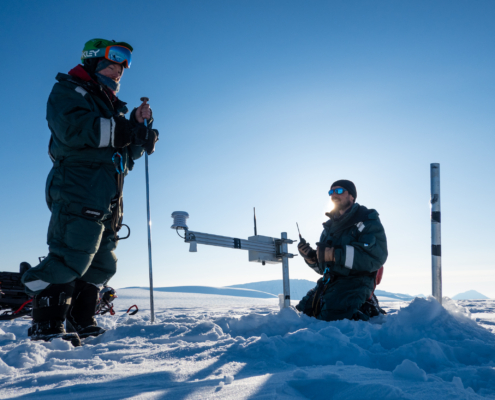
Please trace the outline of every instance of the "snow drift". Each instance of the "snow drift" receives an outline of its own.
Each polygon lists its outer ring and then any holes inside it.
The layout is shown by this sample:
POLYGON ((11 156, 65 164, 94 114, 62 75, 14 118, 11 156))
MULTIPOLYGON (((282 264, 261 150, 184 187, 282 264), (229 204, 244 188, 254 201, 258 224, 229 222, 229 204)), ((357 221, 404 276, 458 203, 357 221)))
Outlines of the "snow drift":
MULTIPOLYGON (((291 309, 277 310, 276 300, 188 294, 156 293, 156 323, 149 324, 149 313, 143 312, 131 317, 121 311, 118 316, 100 316, 99 323, 108 328, 108 332, 97 338, 87 339, 84 347, 75 348, 60 339, 48 344, 27 341, 26 331, 29 321, 17 320, 0 324, 0 398, 47 399, 70 398, 141 399, 251 399, 255 398, 272 399, 328 398, 339 399, 470 399, 495 398, 495 335, 475 322, 467 310, 448 300, 441 306, 433 299, 416 299, 402 308, 389 308, 390 315, 373 318, 371 323, 350 321, 324 322, 302 315, 291 309)), ((147 298, 148 292, 135 289, 119 292, 121 309, 147 298)))

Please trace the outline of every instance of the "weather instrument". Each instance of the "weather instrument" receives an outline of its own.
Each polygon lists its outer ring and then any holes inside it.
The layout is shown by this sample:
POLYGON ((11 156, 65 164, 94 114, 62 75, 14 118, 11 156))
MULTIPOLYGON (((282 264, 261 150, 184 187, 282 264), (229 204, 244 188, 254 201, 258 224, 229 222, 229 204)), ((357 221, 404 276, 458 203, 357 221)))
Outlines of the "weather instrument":
POLYGON ((215 235, 193 231, 188 228, 186 221, 189 217, 188 212, 178 211, 172 212, 173 224, 171 228, 176 230, 179 235, 185 242, 190 244, 189 252, 197 252, 197 245, 199 244, 230 248, 234 249, 247 250, 250 262, 259 262, 263 265, 270 264, 282 264, 283 282, 283 308, 290 307, 289 261, 288 263, 289 258, 293 258, 295 255, 288 252, 288 245, 297 242, 287 238, 287 233, 282 231, 280 239, 257 234, 256 217, 254 217, 255 229, 255 235, 244 239, 215 235), (184 237, 180 236, 179 230, 184 230, 184 237))

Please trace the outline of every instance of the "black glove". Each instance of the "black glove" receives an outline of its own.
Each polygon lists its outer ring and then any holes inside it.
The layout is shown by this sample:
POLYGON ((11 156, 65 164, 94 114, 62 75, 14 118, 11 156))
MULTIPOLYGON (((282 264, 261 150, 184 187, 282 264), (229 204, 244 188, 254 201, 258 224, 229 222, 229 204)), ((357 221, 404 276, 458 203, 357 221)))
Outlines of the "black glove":
POLYGON ((151 155, 155 150, 155 145, 156 143, 159 139, 159 134, 158 130, 154 129, 149 129, 148 132, 149 132, 148 139, 145 145, 143 145, 144 148, 148 155, 151 155))
POLYGON ((127 146, 131 144, 133 133, 133 124, 123 116, 114 116, 113 118, 115 122, 115 126, 114 135, 112 139, 112 143, 111 143, 114 148, 122 148, 127 146))
POLYGON ((155 144, 158 140, 159 132, 155 129, 151 129, 141 126, 139 126, 134 129, 132 143, 136 145, 141 146, 144 148, 148 155, 150 155, 154 152, 155 144))
POLYGON ((311 246, 303 239, 302 238, 298 246, 298 248, 299 252, 304 259, 310 263, 316 263, 316 252, 313 248, 312 250, 311 246))

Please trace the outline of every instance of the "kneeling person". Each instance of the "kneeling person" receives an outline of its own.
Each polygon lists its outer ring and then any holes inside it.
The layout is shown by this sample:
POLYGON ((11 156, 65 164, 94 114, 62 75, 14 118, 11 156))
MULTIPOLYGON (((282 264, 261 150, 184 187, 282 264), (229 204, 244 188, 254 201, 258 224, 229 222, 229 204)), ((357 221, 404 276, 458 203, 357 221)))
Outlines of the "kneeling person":
POLYGON ((386 236, 376 210, 369 209, 356 203, 357 191, 353 182, 346 180, 340 180, 333 183, 329 192, 331 199, 335 206, 333 211, 325 214, 330 218, 323 225, 324 229, 322 233, 316 250, 312 249, 303 238, 298 247, 300 253, 310 267, 323 277, 319 279, 315 288, 309 291, 296 307, 299 311, 322 320, 331 321, 345 319, 355 319, 368 320, 370 316, 360 310, 367 300, 372 297, 375 286, 375 280, 377 273, 386 261, 388 254, 386 236))

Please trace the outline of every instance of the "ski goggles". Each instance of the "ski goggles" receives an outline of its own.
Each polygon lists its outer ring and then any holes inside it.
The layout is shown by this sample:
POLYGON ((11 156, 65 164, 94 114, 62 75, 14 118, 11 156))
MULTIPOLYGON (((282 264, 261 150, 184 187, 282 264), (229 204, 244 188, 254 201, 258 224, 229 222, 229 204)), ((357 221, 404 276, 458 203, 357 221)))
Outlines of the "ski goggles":
POLYGON ((348 189, 340 188, 335 188, 337 189, 332 189, 328 192, 330 196, 335 193, 339 195, 340 195, 346 191, 348 189))
POLYGON ((118 45, 115 45, 106 47, 105 54, 105 58, 110 61, 119 64, 123 64, 124 68, 130 68, 131 64, 131 52, 128 48, 118 45))

